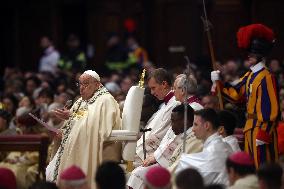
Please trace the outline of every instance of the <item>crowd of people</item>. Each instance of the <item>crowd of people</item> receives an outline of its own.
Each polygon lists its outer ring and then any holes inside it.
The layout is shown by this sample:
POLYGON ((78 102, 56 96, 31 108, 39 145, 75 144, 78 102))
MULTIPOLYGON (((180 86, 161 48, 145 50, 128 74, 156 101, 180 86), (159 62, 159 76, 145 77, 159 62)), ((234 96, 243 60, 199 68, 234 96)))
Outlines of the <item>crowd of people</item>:
POLYGON ((59 55, 48 38, 42 38, 41 43, 45 50, 37 72, 28 71, 24 72, 16 68, 7 67, 2 78, 3 89, 0 95, 0 136, 31 134, 41 134, 49 136, 50 142, 46 182, 36 182, 39 155, 35 152, 0 152, 0 180, 0 188, 85 188, 134 188, 165 189, 175 187, 182 189, 189 188, 276 188, 284 187, 282 183, 284 144, 283 137, 284 121, 284 77, 283 66, 278 59, 266 60, 267 47, 259 45, 260 41, 250 43, 257 45, 248 47, 250 58, 244 61, 233 59, 218 63, 218 71, 211 72, 207 69, 193 63, 186 69, 173 69, 168 71, 149 63, 147 53, 140 47, 135 39, 130 37, 127 42, 133 54, 124 56, 124 48, 121 47, 116 35, 111 35, 109 43, 110 49, 106 63, 107 74, 99 74, 91 70, 85 71, 88 66, 84 53, 78 50, 79 40, 74 36, 69 36, 70 56, 59 55), (121 143, 105 141, 113 129, 121 129, 121 115, 123 111, 125 99, 130 88, 138 84, 140 72, 146 68, 147 78, 140 122, 141 127, 150 130, 137 139, 137 143, 134 164, 135 169, 125 177, 125 170, 118 165, 121 161, 121 143), (60 132, 55 133, 51 132, 30 117, 28 113, 32 113, 56 129, 60 132), (217 84, 221 86, 224 105, 224 111, 219 106, 220 101, 215 93, 217 84), (244 142, 234 136, 236 128, 244 129, 244 142), (264 70, 264 80, 256 75, 264 70), (261 90, 256 90, 254 86, 261 86, 261 90), (274 75, 276 79, 271 79, 270 73, 274 75), (122 62, 118 57, 124 57, 122 62))

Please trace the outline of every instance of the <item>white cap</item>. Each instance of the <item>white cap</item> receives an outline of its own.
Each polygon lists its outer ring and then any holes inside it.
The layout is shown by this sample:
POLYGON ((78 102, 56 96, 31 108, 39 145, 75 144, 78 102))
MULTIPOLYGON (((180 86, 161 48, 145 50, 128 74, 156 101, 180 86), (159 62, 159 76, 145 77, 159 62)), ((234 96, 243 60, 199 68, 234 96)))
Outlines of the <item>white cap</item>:
POLYGON ((95 71, 91 70, 88 70, 86 71, 82 74, 86 74, 91 76, 97 80, 98 81, 100 81, 100 77, 95 71))

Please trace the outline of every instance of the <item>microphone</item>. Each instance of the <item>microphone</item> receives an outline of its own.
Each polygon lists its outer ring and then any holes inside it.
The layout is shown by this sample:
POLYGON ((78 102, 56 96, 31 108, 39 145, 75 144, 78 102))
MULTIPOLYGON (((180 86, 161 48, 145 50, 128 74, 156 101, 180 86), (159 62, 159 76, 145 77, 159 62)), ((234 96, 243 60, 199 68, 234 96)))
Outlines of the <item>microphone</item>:
POLYGON ((71 108, 72 104, 73 104, 72 100, 68 100, 64 106, 64 108, 68 109, 71 108))

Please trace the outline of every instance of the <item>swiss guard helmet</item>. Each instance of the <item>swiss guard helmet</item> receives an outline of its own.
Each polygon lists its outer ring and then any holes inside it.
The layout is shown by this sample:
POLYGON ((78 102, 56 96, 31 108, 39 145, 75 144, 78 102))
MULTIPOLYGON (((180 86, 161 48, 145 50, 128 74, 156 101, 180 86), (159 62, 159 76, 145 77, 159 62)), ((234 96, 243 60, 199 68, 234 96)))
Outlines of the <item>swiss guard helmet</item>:
POLYGON ((246 50, 249 54, 254 55, 259 58, 262 59, 260 58, 266 57, 271 50, 274 45, 275 41, 275 37, 274 33, 272 29, 262 24, 252 24, 239 28, 239 29, 237 33, 238 47, 246 50))

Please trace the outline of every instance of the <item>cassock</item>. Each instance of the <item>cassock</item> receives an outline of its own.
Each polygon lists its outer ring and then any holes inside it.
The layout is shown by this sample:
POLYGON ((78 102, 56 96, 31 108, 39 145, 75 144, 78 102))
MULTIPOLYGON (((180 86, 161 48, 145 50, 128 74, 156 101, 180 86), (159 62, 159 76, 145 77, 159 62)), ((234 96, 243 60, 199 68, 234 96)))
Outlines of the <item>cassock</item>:
MULTIPOLYGON (((174 108, 181 103, 177 101, 176 102, 174 95, 175 94, 171 91, 165 98, 165 102, 161 105, 161 107, 154 116, 150 120, 145 127, 147 129, 151 128, 152 130, 148 132, 145 133, 145 141, 146 151, 147 155, 154 153, 160 144, 160 143, 171 125, 171 115, 173 108, 174 108)), ((135 161, 138 162, 142 160, 144 160, 143 143, 143 137, 142 135, 138 141, 137 140, 136 154, 137 156, 135 161)))
MULTIPOLYGON (((140 166, 133 170, 129 179, 127 183, 127 187, 128 185, 134 189, 143 189, 144 187, 144 178, 147 171, 150 168, 157 165, 161 166, 165 168, 168 168, 172 161, 172 156, 175 151, 177 148, 181 148, 183 142, 182 137, 183 137, 183 133, 179 134, 180 135, 175 135, 171 127, 169 129, 166 134, 163 138, 160 144, 160 145, 157 149, 153 154, 157 163, 153 165, 146 167, 140 166)), ((196 151, 201 150, 201 145, 202 147, 201 141, 197 140, 194 135, 192 131, 192 127, 187 130, 187 134, 188 138, 193 138, 191 147, 197 147, 197 149, 192 149, 192 151, 196 151)))
POLYGON ((221 184, 228 185, 228 177, 225 163, 228 156, 232 153, 232 149, 227 143, 223 142, 222 137, 216 133, 207 138, 204 144, 202 152, 191 154, 182 154, 176 172, 177 173, 182 170, 188 168, 193 168, 197 169, 202 176, 206 184, 221 184))
POLYGON ((238 140, 235 136, 231 135, 228 136, 224 138, 223 137, 223 141, 229 144, 233 151, 234 152, 241 151, 240 146, 239 148, 238 140))
POLYGON ((75 102, 71 109, 72 114, 69 119, 70 120, 65 121, 63 128, 63 137, 58 150, 54 157, 47 167, 46 172, 47 180, 50 181, 57 182, 58 176, 63 170, 72 165, 76 165, 82 169, 86 174, 88 179, 91 183, 91 189, 95 188, 94 178, 97 167, 103 160, 114 158, 116 154, 108 154, 104 153, 105 148, 106 150, 115 152, 117 150, 115 149, 110 150, 114 143, 104 143, 111 133, 112 129, 121 129, 121 122, 119 106, 114 98, 109 93, 105 87, 101 86, 95 93, 91 99, 87 100, 83 100, 80 98, 75 102))

